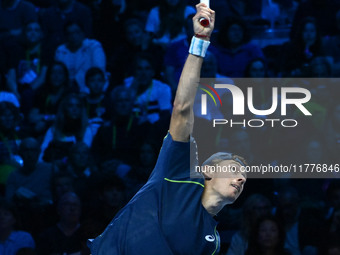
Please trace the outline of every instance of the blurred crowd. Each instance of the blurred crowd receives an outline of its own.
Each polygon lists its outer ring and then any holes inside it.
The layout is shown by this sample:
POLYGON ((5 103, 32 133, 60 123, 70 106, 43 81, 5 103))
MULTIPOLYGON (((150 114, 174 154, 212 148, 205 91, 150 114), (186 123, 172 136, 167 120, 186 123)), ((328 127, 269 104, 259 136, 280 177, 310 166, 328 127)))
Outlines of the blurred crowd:
MULTIPOLYGON (((197 0, 0 0, 0 255, 90 254, 85 241, 99 235, 114 216, 146 182, 156 162, 163 138, 168 130, 174 96, 193 33, 192 22, 197 0)), ((337 81, 340 76, 340 0, 213 0, 210 7, 216 11, 217 22, 211 44, 202 68, 201 78, 225 78, 232 82, 238 78, 254 78, 254 105, 259 109, 268 109, 271 103, 272 88, 265 85, 262 78, 299 78, 300 84, 311 92, 312 100, 305 105, 314 117, 305 117, 295 109, 288 110, 287 117, 300 120, 297 128, 224 128, 210 136, 200 134, 204 129, 195 129, 201 162, 207 157, 209 146, 242 155, 250 165, 266 163, 276 165, 288 163, 339 164, 340 146, 340 86, 337 81)), ((221 248, 220 254, 283 254, 340 255, 340 183, 336 178, 339 173, 332 178, 288 179, 249 179, 239 200, 232 206, 225 208, 216 218, 220 222, 221 248)), ((222 97, 224 108, 216 110, 220 119, 230 119, 232 103, 226 94, 222 97)), ((207 127, 211 117, 197 114, 194 127, 207 127)))

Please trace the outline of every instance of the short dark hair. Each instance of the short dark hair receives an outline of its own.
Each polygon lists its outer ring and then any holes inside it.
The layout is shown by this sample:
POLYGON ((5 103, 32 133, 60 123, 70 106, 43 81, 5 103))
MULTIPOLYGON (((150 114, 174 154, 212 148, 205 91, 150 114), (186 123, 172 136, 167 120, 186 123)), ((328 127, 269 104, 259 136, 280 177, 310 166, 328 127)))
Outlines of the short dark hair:
POLYGON ((144 60, 148 62, 151 66, 153 70, 157 70, 154 57, 150 54, 145 52, 141 53, 140 53, 136 55, 133 62, 134 66, 135 71, 136 70, 138 62, 142 60, 144 60))
POLYGON ((224 152, 217 152, 211 156, 206 160, 203 162, 202 166, 206 165, 209 166, 215 166, 221 162, 227 160, 232 160, 238 163, 242 166, 246 167, 248 165, 245 159, 242 157, 232 153, 224 152))
POLYGON ((246 22, 241 18, 239 17, 231 16, 226 19, 223 25, 218 33, 217 39, 219 44, 223 47, 228 48, 230 45, 229 39, 227 35, 228 32, 230 27, 235 24, 239 25, 242 28, 243 32, 243 36, 242 43, 248 43, 250 40, 251 39, 246 22))
POLYGON ((69 20, 71 21, 66 22, 63 28, 64 30, 64 34, 68 33, 67 32, 68 27, 75 25, 79 27, 82 32, 84 32, 84 28, 82 24, 74 20, 69 20))

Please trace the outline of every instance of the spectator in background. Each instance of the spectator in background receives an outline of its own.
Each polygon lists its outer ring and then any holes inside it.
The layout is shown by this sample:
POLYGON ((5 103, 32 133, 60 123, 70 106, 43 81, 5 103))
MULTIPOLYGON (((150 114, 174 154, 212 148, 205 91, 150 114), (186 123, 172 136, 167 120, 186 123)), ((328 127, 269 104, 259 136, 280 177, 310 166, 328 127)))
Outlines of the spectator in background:
POLYGON ((128 174, 127 178, 125 179, 126 185, 128 188, 127 190, 129 198, 133 196, 147 181, 156 163, 157 153, 159 149, 156 142, 150 139, 143 142, 139 148, 138 158, 136 162, 132 166, 132 170, 128 174))
POLYGON ((112 173, 100 173, 95 176, 93 183, 93 189, 91 190, 92 196, 89 198, 92 199, 92 205, 86 213, 85 221, 92 222, 101 228, 98 234, 100 234, 110 222, 112 219, 126 203, 127 199, 126 193, 127 189, 122 179, 112 173))
MULTIPOLYGON (((4 187, 8 177, 10 173, 16 169, 16 168, 21 166, 22 160, 18 155, 20 142, 21 142, 21 136, 17 130, 18 125, 20 120, 19 104, 16 98, 13 96, 16 101, 11 102, 7 101, 0 100, 0 189, 1 193, 4 192, 4 187), (13 104, 17 102, 17 105, 13 104)), ((7 99, 11 99, 8 96, 7 99)), ((11 95, 13 94, 7 93, 11 95)))
POLYGON ((260 194, 255 193, 248 197, 244 203, 242 207, 242 212, 241 229, 235 233, 232 237, 230 245, 228 250, 227 255, 244 255, 248 247, 249 240, 253 238, 251 234, 252 229, 255 227, 259 219, 263 217, 271 214, 271 203, 268 198, 260 194))
POLYGON ((57 49, 55 53, 55 60, 63 62, 67 66, 71 82, 77 84, 81 93, 89 93, 89 89, 85 84, 85 75, 88 69, 92 67, 99 67, 104 73, 106 66, 106 57, 101 45, 100 42, 93 39, 89 39, 85 37, 85 34, 81 25, 75 22, 68 22, 64 28, 67 39, 65 44, 60 45, 57 49))
POLYGON ((292 255, 299 254, 311 254, 309 255, 317 254, 318 248, 323 239, 322 236, 324 230, 323 225, 322 218, 317 215, 310 208, 302 208, 300 196, 296 189, 287 185, 281 189, 278 194, 278 203, 276 213, 276 215, 284 227, 286 233, 285 246, 291 253, 292 255))
POLYGON ((80 253, 82 248, 81 244, 80 231, 81 202, 79 198, 76 194, 72 192, 68 192, 63 195, 58 203, 58 208, 57 208, 59 216, 60 217, 58 223, 42 232, 37 242, 37 248, 38 254, 44 255, 47 254, 65 254, 80 253))
POLYGON ((92 17, 91 10, 86 6, 82 4, 75 0, 57 0, 55 5, 54 5, 49 8, 40 10, 39 15, 46 41, 55 48, 59 45, 65 42, 64 26, 68 23, 72 21, 78 23, 83 29, 85 37, 92 37, 92 17))
POLYGON ((23 106, 23 112, 26 113, 29 111, 33 104, 34 91, 38 89, 44 84, 46 76, 47 68, 53 56, 50 49, 47 44, 42 41, 43 37, 41 26, 38 22, 35 21, 26 23, 23 29, 23 37, 13 42, 9 41, 7 48, 9 52, 8 70, 7 77, 7 85, 10 91, 17 95, 19 99, 21 96, 21 102, 23 106))
POLYGON ((245 254, 248 255, 270 254, 281 255, 289 255, 291 254, 288 250, 284 248, 285 235, 285 231, 280 221, 272 216, 268 216, 266 217, 260 218, 257 222, 250 235, 249 246, 245 254))
POLYGON ((253 59, 253 60, 249 62, 245 70, 245 74, 244 77, 249 78, 263 78, 268 77, 266 61, 262 58, 256 58, 258 59, 253 59))
POLYGON ((149 13, 146 24, 145 30, 150 33, 153 38, 153 42, 160 45, 165 49, 169 43, 185 38, 185 19, 190 15, 195 14, 195 8, 186 5, 186 1, 174 0, 166 0, 160 2, 159 6, 153 8, 149 13))
POLYGON ((245 23, 242 19, 234 17, 230 17, 226 19, 225 24, 221 28, 221 29, 218 33, 218 47, 211 50, 217 58, 218 64, 218 68, 219 73, 228 77, 244 77, 245 70, 250 61, 257 58, 264 58, 263 54, 260 48, 256 45, 250 43, 250 36, 247 28, 245 23))
POLYGON ((283 46, 282 56, 282 66, 281 68, 283 76, 294 77, 304 77, 308 75, 309 67, 310 63, 315 57, 324 55, 322 51, 321 40, 321 35, 315 19, 310 17, 308 17, 301 21, 300 27, 299 26, 294 38, 283 46))
POLYGON ((40 145, 34 138, 25 138, 21 143, 19 153, 23 161, 23 166, 10 174, 6 184, 6 198, 16 204, 24 229, 29 231, 31 234, 36 235, 45 227, 44 225, 46 221, 44 217, 44 212, 52 205, 51 182, 51 177, 54 171, 58 171, 56 167, 46 163, 38 162, 40 151, 40 145))
POLYGON ((137 155, 137 145, 139 144, 140 134, 144 132, 142 126, 138 124, 138 119, 133 112, 133 105, 134 99, 133 91, 123 86, 119 86, 112 90, 110 98, 110 104, 112 108, 111 117, 111 122, 100 127, 94 139, 91 149, 97 163, 101 167, 110 171, 114 171, 118 165, 124 163, 130 165, 135 161, 134 155, 137 155))
POLYGON ((74 180, 73 185, 76 193, 78 194, 82 201, 87 202, 86 198, 90 192, 88 188, 91 181, 94 175, 98 170, 95 164, 94 164, 92 156, 90 152, 90 148, 83 142, 78 142, 70 146, 67 161, 65 168, 66 172, 72 176, 74 180))
POLYGON ((52 165, 45 163, 38 163, 38 160, 40 152, 40 144, 33 138, 25 138, 20 145, 19 153, 23 161, 23 166, 10 174, 6 184, 6 198, 10 201, 16 201, 25 200, 29 202, 35 202, 41 205, 46 205, 52 203, 51 186, 51 177, 53 173, 52 165))
POLYGON ((87 113, 89 121, 92 125, 96 124, 98 129, 102 123, 107 119, 108 115, 107 110, 105 106, 105 100, 107 100, 104 93, 108 85, 106 81, 104 72, 100 68, 92 67, 86 72, 85 81, 86 85, 89 89, 90 93, 85 97, 87 113))
POLYGON ((35 243, 30 233, 23 231, 17 230, 19 218, 18 219, 16 209, 13 205, 2 198, 0 198, 0 254, 5 255, 14 255, 22 248, 35 248, 35 243))
POLYGON ((56 119, 53 126, 47 130, 41 148, 40 160, 43 160, 48 162, 52 162, 56 160, 60 160, 67 156, 69 146, 77 142, 81 141, 85 142, 89 146, 91 146, 93 135, 91 127, 88 124, 88 120, 84 103, 81 97, 76 94, 70 94, 64 98, 59 107, 56 119))
POLYGON ((56 206, 61 197, 65 194, 69 192, 73 192, 75 191, 74 184, 74 180, 73 176, 65 171, 61 171, 53 174, 51 182, 51 189, 53 200, 54 206, 56 206))
POLYGON ((26 123, 26 128, 29 129, 30 134, 36 137, 40 137, 45 134, 48 128, 52 125, 57 113, 58 107, 62 100, 68 94, 72 92, 77 92, 77 88, 71 88, 69 81, 69 77, 67 67, 61 62, 53 62, 47 71, 46 80, 45 84, 35 92, 34 103, 33 107, 27 117, 26 123))
POLYGON ((21 35, 24 25, 28 22, 37 21, 38 17, 36 12, 35 7, 32 3, 22 0, 2 0, 0 7, 0 40, 4 40, 11 36, 17 36, 21 35))
POLYGON ((335 0, 308 0, 306 1, 301 1, 295 13, 291 29, 291 39, 295 38, 299 32, 299 26, 303 20, 307 17, 312 17, 316 20, 319 25, 321 36, 331 36, 335 34, 336 30, 336 13, 339 8, 339 2, 335 0))
POLYGON ((134 65, 134 73, 132 77, 129 77, 124 80, 124 86, 133 92, 133 98, 135 98, 135 105, 134 110, 138 117, 138 120, 141 124, 146 123, 155 124, 156 122, 163 127, 168 125, 170 118, 170 113, 172 108, 171 101, 171 89, 168 85, 158 80, 154 79, 155 69, 151 57, 148 55, 139 55, 135 58, 134 65))
MULTIPOLYGON (((155 44, 150 40, 150 36, 144 30, 144 23, 140 19, 134 18, 129 18, 124 23, 122 34, 124 35, 119 45, 117 45, 115 49, 112 53, 110 58, 108 62, 108 69, 112 75, 112 82, 114 85, 121 84, 126 77, 133 75, 133 71, 131 67, 131 63, 135 60, 136 55, 144 53, 149 54, 152 58, 156 65, 155 73, 156 77, 160 76, 161 69, 163 58, 163 52, 161 47, 155 44)), ((111 44, 109 48, 114 48, 111 44)))

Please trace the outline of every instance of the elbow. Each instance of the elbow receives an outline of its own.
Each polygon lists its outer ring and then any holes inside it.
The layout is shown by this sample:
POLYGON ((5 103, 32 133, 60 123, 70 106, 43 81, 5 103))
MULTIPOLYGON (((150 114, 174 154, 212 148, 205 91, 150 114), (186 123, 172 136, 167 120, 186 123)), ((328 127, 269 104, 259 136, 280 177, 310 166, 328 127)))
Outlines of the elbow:
POLYGON ((191 105, 187 103, 176 103, 176 101, 175 100, 173 107, 173 111, 172 111, 174 115, 178 115, 185 116, 189 115, 192 109, 191 105))

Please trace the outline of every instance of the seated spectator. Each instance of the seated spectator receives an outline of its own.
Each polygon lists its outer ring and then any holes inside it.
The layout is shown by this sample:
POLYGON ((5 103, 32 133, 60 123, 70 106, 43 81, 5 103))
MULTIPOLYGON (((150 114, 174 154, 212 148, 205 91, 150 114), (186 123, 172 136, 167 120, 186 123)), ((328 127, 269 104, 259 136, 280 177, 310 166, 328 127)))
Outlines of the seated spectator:
POLYGON ((82 248, 81 244, 80 231, 81 202, 79 198, 76 194, 72 192, 68 192, 63 195, 59 201, 57 210, 60 218, 57 224, 47 229, 41 233, 40 237, 37 242, 37 252, 42 255, 49 254, 65 254, 80 253, 82 248))
POLYGON ((237 231, 232 237, 230 245, 228 250, 227 255, 244 255, 248 247, 249 240, 253 238, 251 235, 251 231, 256 225, 259 219, 263 217, 271 214, 271 204, 268 198, 262 195, 258 194, 253 194, 247 198, 243 205, 242 210, 241 230, 237 231))
POLYGON ((76 22, 81 26, 86 37, 92 37, 92 16, 91 11, 88 7, 81 3, 75 0, 57 0, 55 4, 50 7, 46 9, 40 9, 39 16, 47 43, 54 46, 53 48, 55 48, 59 45, 65 42, 64 26, 68 23, 72 21, 76 22))
POLYGON ((37 162, 40 152, 40 145, 34 138, 25 138, 21 143, 19 153, 23 161, 23 166, 11 173, 7 181, 6 188, 6 198, 15 203, 19 210, 22 226, 33 235, 38 234, 45 226, 45 218, 42 219, 46 210, 52 205, 51 182, 52 173, 57 170, 56 166, 47 163, 37 162))
POLYGON ((94 139, 91 149, 96 161, 98 165, 109 164, 108 169, 114 170, 117 164, 131 164, 135 159, 134 157, 137 153, 137 145, 139 143, 140 135, 143 131, 143 127, 139 125, 138 120, 132 110, 133 108, 133 91, 120 85, 111 91, 110 104, 112 108, 110 123, 102 126, 98 131, 94 139))
POLYGON ((96 67, 100 68, 105 73, 106 57, 101 45, 100 42, 93 39, 89 39, 85 37, 85 34, 81 25, 75 22, 70 22, 65 25, 66 43, 59 46, 55 53, 55 60, 63 62, 67 66, 71 82, 77 84, 81 93, 89 93, 89 89, 85 84, 85 75, 88 69, 92 67, 96 67))
MULTIPOLYGON (((20 135, 16 129, 19 123, 20 117, 19 104, 16 98, 13 96, 14 101, 9 97, 0 100, 0 190, 1 194, 4 190, 3 189, 9 175, 13 171, 22 165, 22 159, 18 156, 20 140, 21 142, 20 135), (8 98, 11 101, 7 101, 8 98), (17 105, 14 104, 17 103, 17 105)), ((6 93, 9 95, 13 95, 14 94, 6 93)))
POLYGON ((35 243, 30 233, 24 231, 16 230, 16 226, 18 225, 18 220, 19 220, 16 216, 16 210, 14 206, 6 201, 2 198, 0 198, 0 254, 5 255, 15 255, 22 248, 35 248, 35 243))
POLYGON ((322 241, 323 228, 322 227, 324 223, 319 214, 309 208, 302 208, 300 196, 296 189, 287 185, 281 189, 278 194, 278 202, 276 214, 279 220, 283 225, 286 233, 285 246, 290 252, 292 255, 297 254, 311 254, 309 255, 317 254, 318 249, 322 241))
POLYGON ((70 94, 64 98, 59 107, 57 115, 53 126, 47 130, 41 148, 40 160, 43 160, 48 162, 52 162, 56 160, 60 160, 67 156, 69 146, 77 142, 81 141, 85 142, 89 146, 91 146, 93 135, 91 127, 88 124, 88 120, 84 103, 81 97, 75 94, 70 94))
POLYGON ((86 85, 89 89, 90 93, 85 97, 87 113, 90 123, 98 125, 98 129, 100 126, 108 116, 107 110, 105 106, 105 102, 106 98, 104 93, 106 88, 107 88, 106 84, 105 75, 102 70, 96 67, 92 67, 86 72, 85 81, 86 85))
POLYGON ((218 44, 217 48, 213 48, 212 51, 217 58, 218 62, 218 68, 219 73, 228 77, 244 77, 245 70, 249 62, 256 58, 264 58, 263 54, 260 48, 256 45, 250 43, 250 37, 245 23, 242 19, 234 17, 229 17, 225 22, 221 29, 218 33, 218 44))
POLYGON ((316 20, 319 25, 321 36, 333 36, 336 32, 336 13, 339 8, 339 2, 331 0, 307 0, 301 2, 295 12, 293 21, 291 29, 291 36, 290 34, 291 39, 295 37, 299 30, 299 26, 301 23, 301 21, 308 17, 312 17, 316 20))
POLYGON ((315 19, 308 17, 302 20, 298 30, 297 31, 294 38, 283 46, 282 55, 282 64, 281 71, 283 76, 294 77, 304 77, 308 75, 309 67, 311 62, 315 57, 324 55, 322 51, 321 40, 321 35, 315 19))
POLYGON ((253 59, 253 60, 249 62, 245 70, 245 74, 244 77, 249 78, 263 78, 268 77, 267 68, 267 66, 265 60, 262 58, 256 58, 258 59, 253 59))
POLYGON ((18 36, 22 34, 22 29, 27 22, 37 21, 38 17, 36 12, 35 7, 32 3, 22 0, 2 0, 0 7, 0 40, 4 40, 11 36, 18 36))
MULTIPOLYGON (((137 54, 145 53, 150 55, 152 59, 156 64, 156 77, 160 76, 161 69, 163 58, 163 51, 161 47, 151 42, 149 34, 144 31, 144 23, 140 20, 135 18, 131 18, 126 20, 123 27, 123 36, 122 40, 120 44, 116 46, 115 50, 112 52, 108 62, 108 69, 112 75, 111 79, 113 84, 114 85, 123 83, 124 78, 129 76, 133 74, 133 71, 131 67, 131 64, 134 60, 137 54)), ((112 45, 109 46, 112 48, 112 45)))
POLYGON ((150 140, 143 142, 139 149, 138 160, 132 165, 132 169, 128 174, 125 180, 126 184, 128 193, 128 197, 132 197, 147 181, 156 163, 157 155, 159 148, 157 148, 157 143, 156 143, 150 139, 150 140))
POLYGON ((45 81, 47 69, 47 67, 53 56, 47 44, 42 42, 43 36, 41 26, 37 21, 26 23, 23 29, 23 38, 20 40, 10 41, 7 49, 10 53, 8 66, 7 81, 7 85, 10 90, 19 97, 22 96, 21 101, 26 112, 32 107, 33 101, 32 99, 34 91, 41 87, 45 81))
POLYGON ((59 171, 61 172, 54 173, 52 177, 51 184, 51 189, 53 200, 54 205, 56 206, 61 197, 65 194, 69 192, 75 192, 74 181, 74 180, 73 176, 65 171, 59 171))
POLYGON ((96 177, 93 183, 93 188, 91 193, 94 194, 90 197, 92 200, 92 205, 86 213, 86 221, 95 222, 96 225, 101 227, 100 231, 102 232, 112 219, 126 203, 128 198, 126 195, 127 188, 122 179, 115 175, 111 173, 101 173, 94 176, 96 177))
POLYGON ((75 88, 71 88, 69 81, 68 71, 65 65, 61 62, 55 62, 47 69, 46 81, 44 85, 36 91, 34 98, 34 103, 33 107, 29 113, 26 120, 26 128, 29 129, 30 134, 36 137, 42 136, 53 123, 55 119, 57 113, 58 107, 64 97, 68 94, 72 92, 76 92, 78 90, 75 88))
POLYGON ((45 163, 38 163, 38 160, 40 152, 40 144, 33 138, 25 138, 20 145, 19 153, 23 161, 23 166, 10 174, 6 186, 6 198, 10 201, 25 200, 37 203, 40 205, 46 205, 52 203, 51 186, 51 177, 53 173, 52 165, 45 163))
POLYGON ((153 42, 160 45, 165 49, 168 44, 177 40, 179 40, 185 37, 185 32, 184 28, 185 20, 188 16, 195 13, 194 8, 186 5, 186 1, 174 0, 164 0, 166 1, 161 1, 159 5, 153 8, 149 13, 146 24, 145 30, 150 33, 154 37, 153 42))
POLYGON ((140 123, 149 123, 153 124, 158 122, 167 126, 170 118, 170 112, 172 108, 171 101, 171 90, 168 85, 158 80, 154 79, 155 69, 149 55, 141 55, 136 57, 134 64, 134 75, 125 79, 124 86, 132 91, 135 99, 135 106, 134 110, 138 117, 140 123))
POLYGON ((93 176, 98 170, 95 164, 94 164, 92 156, 90 152, 90 148, 83 142, 77 142, 70 147, 66 165, 65 168, 66 172, 70 174, 74 178, 73 184, 75 192, 77 193, 84 202, 86 202, 86 198, 89 192, 88 188, 90 183, 93 176))
POLYGON ((245 254, 248 255, 270 254, 281 255, 287 255, 292 254, 288 250, 284 248, 285 235, 285 231, 280 221, 272 216, 261 218, 257 221, 256 226, 252 230, 249 242, 249 246, 245 254))

